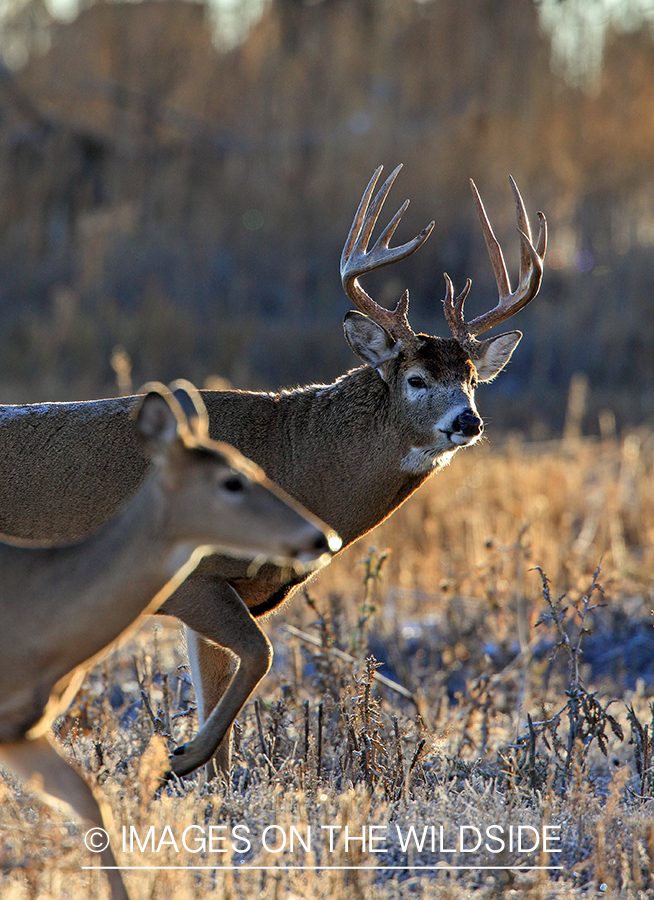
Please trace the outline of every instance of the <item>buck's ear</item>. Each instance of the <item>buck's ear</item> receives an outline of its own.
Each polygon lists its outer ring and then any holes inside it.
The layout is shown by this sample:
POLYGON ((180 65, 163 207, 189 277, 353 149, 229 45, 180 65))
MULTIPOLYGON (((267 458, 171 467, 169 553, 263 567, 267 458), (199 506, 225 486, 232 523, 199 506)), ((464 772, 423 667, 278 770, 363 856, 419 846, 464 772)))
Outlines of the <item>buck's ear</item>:
POLYGON ((376 369, 384 379, 384 365, 397 356, 400 348, 399 342, 395 342, 389 333, 382 327, 374 322, 368 317, 356 311, 349 311, 345 317, 344 322, 344 330, 346 339, 351 348, 360 358, 363 362, 376 369))
POLYGON ((492 380, 504 368, 522 337, 522 333, 518 331, 513 331, 480 342, 479 350, 475 365, 479 380, 483 382, 492 380))
POLYGON ((184 379, 178 379, 168 387, 180 405, 187 419, 190 430, 198 437, 207 437, 209 430, 209 422, 205 404, 199 392, 192 383, 184 379))
POLYGON ((134 427, 142 448, 147 455, 154 457, 161 456, 178 439, 181 413, 178 402, 163 385, 159 386, 147 385, 147 392, 140 402, 134 413, 134 427))

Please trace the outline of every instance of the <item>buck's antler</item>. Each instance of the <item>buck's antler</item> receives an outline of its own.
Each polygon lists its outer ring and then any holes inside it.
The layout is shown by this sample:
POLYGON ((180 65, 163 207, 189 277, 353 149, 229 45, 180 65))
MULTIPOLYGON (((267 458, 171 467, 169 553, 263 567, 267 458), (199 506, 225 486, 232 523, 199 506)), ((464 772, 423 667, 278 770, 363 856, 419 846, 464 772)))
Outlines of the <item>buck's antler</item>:
POLYGON ((538 211, 539 231, 537 243, 534 247, 529 223, 522 198, 514 180, 510 177, 515 200, 518 225, 517 229, 521 239, 519 286, 512 292, 501 247, 494 234, 481 199, 474 182, 470 182, 498 288, 499 300, 496 307, 467 323, 463 319, 463 305, 471 285, 470 278, 461 293, 455 299, 451 279, 446 275, 446 295, 443 302, 446 319, 455 338, 468 347, 474 344, 475 336, 504 321, 526 306, 537 294, 541 284, 547 241, 547 223, 543 213, 538 211))
POLYGON ((345 243, 341 259, 341 278, 345 292, 359 310, 388 331, 395 340, 400 340, 406 345, 412 345, 417 339, 407 320, 408 298, 407 289, 393 311, 385 309, 375 302, 359 284, 358 278, 362 275, 400 260, 414 252, 428 237, 434 226, 433 221, 414 239, 396 248, 390 248, 389 243, 410 201, 405 201, 381 234, 372 248, 368 251, 368 243, 385 200, 402 165, 398 165, 385 182, 371 202, 372 195, 383 166, 378 167, 364 193, 345 243))

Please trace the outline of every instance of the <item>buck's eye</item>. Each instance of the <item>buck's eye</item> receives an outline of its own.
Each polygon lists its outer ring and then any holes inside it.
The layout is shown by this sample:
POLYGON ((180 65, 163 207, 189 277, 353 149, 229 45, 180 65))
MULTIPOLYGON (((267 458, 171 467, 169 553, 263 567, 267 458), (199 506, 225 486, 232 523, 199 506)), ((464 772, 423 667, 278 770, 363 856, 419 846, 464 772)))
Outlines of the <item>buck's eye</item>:
POLYGON ((426 388, 426 384, 424 380, 419 376, 410 376, 407 380, 409 385, 413 388, 422 389, 426 388))

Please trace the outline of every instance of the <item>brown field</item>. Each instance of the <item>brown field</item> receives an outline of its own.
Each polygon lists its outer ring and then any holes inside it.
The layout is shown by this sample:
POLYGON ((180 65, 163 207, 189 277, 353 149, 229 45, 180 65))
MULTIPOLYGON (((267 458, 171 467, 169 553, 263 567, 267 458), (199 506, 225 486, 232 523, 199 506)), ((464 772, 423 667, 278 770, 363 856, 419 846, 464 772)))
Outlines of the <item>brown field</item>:
MULTIPOLYGON (((109 801, 114 813, 114 848, 121 865, 151 867, 124 873, 135 900, 170 898, 352 898, 571 897, 651 898, 654 881, 654 772, 651 759, 654 646, 651 576, 654 553, 654 436, 645 432, 596 441, 579 440, 535 446, 509 442, 500 450, 484 446, 461 453, 386 523, 342 555, 267 625, 277 657, 257 700, 249 702, 239 720, 231 784, 206 783, 203 776, 155 795, 157 760, 167 739, 179 742, 197 725, 177 625, 157 619, 89 675, 75 706, 55 728, 66 749, 109 801), (493 824, 540 844, 500 850, 485 832, 493 824), (405 688, 405 695, 373 679, 371 656, 384 665, 378 671, 405 688), (123 849, 120 835, 132 825, 145 848, 123 849), (400 846, 411 826, 428 837, 422 848, 400 846), (212 826, 226 826, 205 853, 198 840, 212 826), (247 825, 251 847, 230 838, 235 825, 247 825), (554 836, 559 854, 542 852, 542 833, 554 836), (344 839, 346 825, 349 837, 376 835, 377 845, 344 839), (469 868, 433 871, 438 864, 469 868)), ((25 788, 8 779, 0 783, 0 894, 6 899, 108 897, 106 882, 84 845, 85 827, 38 804, 25 788)))

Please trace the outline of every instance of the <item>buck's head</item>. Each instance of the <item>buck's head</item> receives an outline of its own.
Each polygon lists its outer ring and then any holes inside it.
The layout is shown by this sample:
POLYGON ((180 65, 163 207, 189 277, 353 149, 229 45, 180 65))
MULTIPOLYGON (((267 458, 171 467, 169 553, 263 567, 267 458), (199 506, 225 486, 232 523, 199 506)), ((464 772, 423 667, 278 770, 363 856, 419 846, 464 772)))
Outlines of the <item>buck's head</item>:
POLYGON ((475 405, 474 393, 477 383, 492 380, 506 364, 522 336, 517 330, 479 341, 477 335, 508 318, 528 303, 539 290, 547 237, 545 217, 539 212, 540 229, 536 248, 532 243, 530 228, 520 195, 512 179, 521 239, 520 280, 515 293, 511 291, 502 252, 494 235, 475 186, 471 183, 498 286, 499 302, 494 309, 466 324, 463 317, 463 304, 471 286, 470 279, 461 293, 455 298, 451 280, 446 274, 445 315, 452 333, 451 339, 414 333, 408 322, 408 290, 392 311, 382 308, 367 294, 358 281, 359 276, 409 255, 426 240, 433 227, 433 222, 411 241, 397 248, 389 248, 389 242, 408 204, 402 205, 370 251, 368 243, 384 201, 400 168, 396 167, 371 203, 372 194, 381 169, 377 170, 365 192, 346 242, 341 261, 341 275, 345 291, 361 312, 348 312, 344 323, 345 335, 353 351, 378 374, 387 387, 395 421, 406 438, 407 449, 401 464, 406 471, 418 473, 427 471, 458 448, 478 440, 484 428, 475 405))

